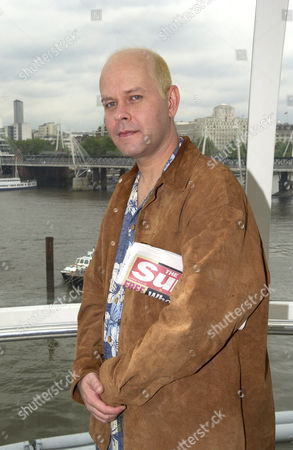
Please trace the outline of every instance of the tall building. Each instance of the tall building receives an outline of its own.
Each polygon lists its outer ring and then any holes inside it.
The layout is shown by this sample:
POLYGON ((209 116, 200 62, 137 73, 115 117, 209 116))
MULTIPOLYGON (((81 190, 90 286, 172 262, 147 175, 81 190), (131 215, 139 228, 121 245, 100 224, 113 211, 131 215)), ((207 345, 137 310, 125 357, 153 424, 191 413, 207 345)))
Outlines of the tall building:
POLYGON ((24 122, 23 102, 19 100, 14 100, 13 104, 14 110, 14 123, 11 125, 5 127, 5 136, 12 139, 17 140, 24 140, 32 138, 32 129, 31 124, 24 122))
POLYGON ((193 141, 204 136, 209 137, 214 143, 217 149, 220 150, 224 149, 226 145, 238 138, 240 138, 245 141, 247 137, 248 122, 247 118, 239 118, 235 117, 235 111, 233 107, 225 104, 222 104, 214 107, 213 114, 211 117, 198 118, 190 122, 177 122, 176 127, 179 135, 188 135, 193 141))
POLYGON ((16 124, 20 124, 24 122, 23 107, 23 102, 19 100, 14 100, 14 123, 16 124))

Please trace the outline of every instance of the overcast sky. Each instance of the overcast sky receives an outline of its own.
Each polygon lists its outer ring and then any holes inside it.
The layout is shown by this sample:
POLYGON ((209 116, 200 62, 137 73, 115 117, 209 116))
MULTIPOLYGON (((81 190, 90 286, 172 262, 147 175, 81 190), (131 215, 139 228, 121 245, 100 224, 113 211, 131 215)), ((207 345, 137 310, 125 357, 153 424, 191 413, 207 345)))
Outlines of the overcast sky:
MULTIPOLYGON (((215 105, 226 103, 235 107, 237 116, 247 117, 252 43, 255 8, 255 1, 251 0, 145 0, 108 1, 94 0, 0 0, 0 118, 5 126, 13 122, 13 99, 21 99, 24 103, 25 121, 31 123, 34 129, 42 123, 52 121, 61 122, 65 131, 93 131, 103 122, 103 109, 97 102, 99 73, 108 55, 119 47, 140 46, 149 47, 161 54, 169 64, 174 83, 179 86, 181 93, 181 103, 176 119, 186 121, 199 117, 210 116, 215 105)), ((293 106, 287 105, 287 96, 293 94, 293 20, 287 22, 287 26, 279 104, 279 120, 293 122, 293 106)))

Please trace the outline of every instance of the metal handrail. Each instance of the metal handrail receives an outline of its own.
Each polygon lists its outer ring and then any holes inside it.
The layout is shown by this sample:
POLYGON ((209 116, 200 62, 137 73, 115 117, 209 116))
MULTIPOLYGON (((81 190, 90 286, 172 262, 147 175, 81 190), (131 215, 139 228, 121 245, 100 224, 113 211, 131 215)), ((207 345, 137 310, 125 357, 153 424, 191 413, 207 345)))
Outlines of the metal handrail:
MULTIPOLYGON (((51 337, 52 338, 56 338, 75 337, 77 333, 77 323, 65 323, 56 325, 53 324, 40 326, 26 327, 26 329, 19 329, 19 327, 9 327, 0 329, 0 342, 18 341, 23 340, 43 339, 51 337)), ((293 335, 293 320, 282 320, 270 319, 268 323, 268 335, 293 335)))
POLYGON ((46 326, 33 327, 29 327, 25 330, 21 330, 18 328, 13 328, 7 327, 7 329, 3 328, 0 331, 0 342, 6 342, 28 340, 34 340, 39 339, 52 338, 75 337, 77 334, 77 327, 76 322, 72 324, 62 324, 46 326))
POLYGON ((268 334, 277 335, 293 335, 293 320, 288 320, 270 319, 268 323, 268 334))

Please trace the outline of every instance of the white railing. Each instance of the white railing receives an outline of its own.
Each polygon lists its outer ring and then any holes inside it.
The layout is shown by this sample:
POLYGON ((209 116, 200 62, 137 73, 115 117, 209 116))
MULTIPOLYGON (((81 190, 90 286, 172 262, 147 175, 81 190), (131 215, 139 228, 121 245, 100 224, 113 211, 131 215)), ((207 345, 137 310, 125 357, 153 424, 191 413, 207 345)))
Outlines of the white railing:
MULTIPOLYGON (((14 341, 21 340, 40 339, 50 337, 72 337, 76 336, 77 330, 77 314, 81 303, 67 304, 54 303, 34 306, 10 307, 0 309, 0 341, 14 341)), ((268 324, 268 333, 281 335, 286 334, 293 335, 293 302, 278 302, 272 301, 270 304, 270 316, 268 324)))

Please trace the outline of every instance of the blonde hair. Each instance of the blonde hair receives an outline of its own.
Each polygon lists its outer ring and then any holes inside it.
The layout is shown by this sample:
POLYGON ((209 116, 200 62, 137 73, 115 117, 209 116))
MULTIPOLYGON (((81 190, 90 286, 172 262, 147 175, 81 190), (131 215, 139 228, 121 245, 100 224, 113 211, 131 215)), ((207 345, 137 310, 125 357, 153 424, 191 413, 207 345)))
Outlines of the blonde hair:
POLYGON ((132 53, 141 53, 146 59, 150 61, 151 65, 150 75, 153 79, 157 85, 160 95, 165 98, 168 90, 172 84, 171 74, 168 66, 165 60, 157 53, 147 48, 124 48, 114 52, 107 60, 106 63, 111 59, 116 56, 132 53))

